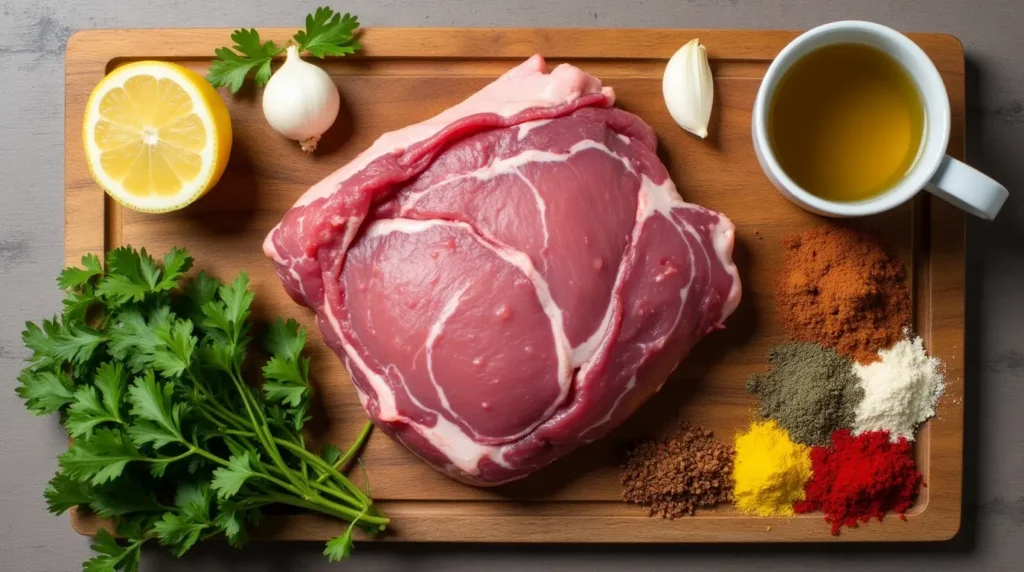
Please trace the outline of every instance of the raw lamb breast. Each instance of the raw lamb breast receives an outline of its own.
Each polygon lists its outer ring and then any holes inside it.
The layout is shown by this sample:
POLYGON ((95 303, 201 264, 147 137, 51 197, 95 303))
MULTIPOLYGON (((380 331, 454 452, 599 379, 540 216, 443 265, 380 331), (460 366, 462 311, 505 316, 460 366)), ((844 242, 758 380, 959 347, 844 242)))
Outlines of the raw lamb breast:
POLYGON ((426 121, 383 135, 366 151, 307 191, 268 236, 263 246, 291 298, 315 311, 326 343, 343 359, 364 407, 376 425, 440 471, 467 483, 489 486, 521 478, 616 427, 654 394, 697 341, 723 323, 740 301, 740 279, 731 258, 735 228, 725 216, 683 201, 657 155, 654 131, 638 117, 613 107, 614 91, 577 68, 563 64, 548 73, 543 58, 537 54, 464 101, 426 121))

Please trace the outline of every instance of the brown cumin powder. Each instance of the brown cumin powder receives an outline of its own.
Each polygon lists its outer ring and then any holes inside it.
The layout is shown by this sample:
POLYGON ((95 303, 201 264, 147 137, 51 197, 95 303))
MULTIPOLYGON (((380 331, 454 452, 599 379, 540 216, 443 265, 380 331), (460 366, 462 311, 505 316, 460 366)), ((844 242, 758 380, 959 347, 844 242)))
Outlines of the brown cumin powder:
POLYGON ((664 518, 671 519, 693 514, 697 508, 706 507, 731 500, 734 451, 731 446, 714 440, 711 430, 682 423, 676 434, 663 438, 644 441, 636 444, 627 450, 625 462, 621 465, 620 481, 623 486, 623 499, 646 507, 648 516, 658 515, 664 518))

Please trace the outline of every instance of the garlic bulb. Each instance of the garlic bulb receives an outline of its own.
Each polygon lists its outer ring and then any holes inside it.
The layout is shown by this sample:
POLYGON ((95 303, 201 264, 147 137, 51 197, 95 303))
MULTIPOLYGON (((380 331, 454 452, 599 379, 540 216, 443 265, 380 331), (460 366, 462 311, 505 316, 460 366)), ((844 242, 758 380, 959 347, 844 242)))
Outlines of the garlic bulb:
POLYGON ((288 46, 286 61, 271 77, 264 90, 262 104, 264 115, 271 127, 281 135, 300 142, 303 151, 311 152, 315 149, 320 137, 333 123, 338 115, 340 99, 336 84, 324 70, 301 59, 296 46, 288 46))
POLYGON ((713 79, 705 48, 697 39, 693 39, 677 51, 668 62, 663 77, 663 94, 669 113, 677 124, 684 129, 702 138, 707 137, 713 102, 713 79))

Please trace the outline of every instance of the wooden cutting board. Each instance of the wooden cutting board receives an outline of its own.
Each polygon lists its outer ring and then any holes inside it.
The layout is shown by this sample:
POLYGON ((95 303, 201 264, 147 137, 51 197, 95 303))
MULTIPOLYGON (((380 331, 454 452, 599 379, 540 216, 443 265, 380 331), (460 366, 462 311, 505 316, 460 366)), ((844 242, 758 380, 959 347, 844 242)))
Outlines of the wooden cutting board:
MULTIPOLYGON (((205 73, 215 48, 229 43, 230 29, 84 31, 68 42, 66 70, 66 260, 75 265, 83 254, 129 244, 161 253, 175 244, 189 248, 201 267, 228 278, 244 267, 251 274, 258 316, 293 315, 315 332, 313 314, 289 301, 261 250, 261 240, 301 193, 371 144, 381 134, 422 120, 458 102, 536 51, 552 63, 570 61, 616 88, 619 106, 637 114, 657 130, 661 155, 685 199, 727 214, 737 224, 736 260, 744 282, 744 300, 726 328, 702 341, 657 396, 611 436, 584 448, 523 481, 490 490, 467 487, 434 472, 381 433, 374 434, 364 456, 374 496, 394 523, 382 540, 497 542, 730 542, 944 540, 960 529, 963 445, 964 215, 927 195, 886 215, 855 221, 880 233, 909 266, 916 328, 932 353, 947 364, 948 385, 937 416, 921 430, 914 453, 928 483, 905 523, 893 517, 832 536, 820 515, 768 519, 743 516, 727 505, 675 521, 647 518, 641 508, 621 502, 617 466, 624 442, 672 427, 678 417, 708 427, 726 441, 752 420, 757 401, 743 390, 747 375, 764 369, 766 351, 784 338, 774 312, 772 281, 781 263, 780 235, 825 223, 785 201, 762 175, 751 146, 750 116, 756 92, 770 60, 798 33, 777 31, 525 29, 369 29, 362 32, 363 54, 323 63, 339 85, 344 104, 338 121, 311 158, 270 130, 262 116, 258 92, 224 93, 233 120, 234 142, 230 163, 218 187, 192 206, 171 214, 147 215, 125 210, 107 198, 88 173, 81 142, 82 113, 91 90, 106 72, 140 58, 170 60, 205 73), (715 108, 707 141, 686 134, 672 122, 661 97, 661 76, 667 60, 680 46, 696 36, 706 45, 715 77, 715 108)), ((316 439, 348 444, 366 419, 342 365, 313 334, 310 352, 321 405, 313 424, 316 439)), ((912 36, 936 63, 949 91, 953 119, 949 153, 964 158, 964 54, 959 40, 947 35, 917 34, 912 36)), ((342 532, 342 523, 313 515, 270 518, 258 535, 276 539, 326 539, 342 532)), ((97 520, 80 513, 72 521, 79 532, 95 533, 97 520)), ((283 44, 295 30, 274 28, 263 34, 283 44)))

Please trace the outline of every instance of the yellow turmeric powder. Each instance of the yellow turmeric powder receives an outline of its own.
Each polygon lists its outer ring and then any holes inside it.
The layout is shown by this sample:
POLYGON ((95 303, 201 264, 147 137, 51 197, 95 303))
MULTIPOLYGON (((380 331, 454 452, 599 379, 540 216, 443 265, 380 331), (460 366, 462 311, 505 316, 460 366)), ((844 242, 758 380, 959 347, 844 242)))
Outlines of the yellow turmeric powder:
POLYGON ((803 485, 811 476, 811 463, 809 455, 810 447, 793 442, 786 431, 781 428, 773 421, 760 421, 754 423, 747 432, 736 436, 735 442, 736 456, 733 476, 735 484, 734 499, 737 508, 744 513, 762 516, 794 515, 793 503, 804 499, 803 485))

